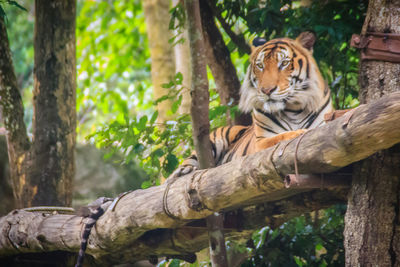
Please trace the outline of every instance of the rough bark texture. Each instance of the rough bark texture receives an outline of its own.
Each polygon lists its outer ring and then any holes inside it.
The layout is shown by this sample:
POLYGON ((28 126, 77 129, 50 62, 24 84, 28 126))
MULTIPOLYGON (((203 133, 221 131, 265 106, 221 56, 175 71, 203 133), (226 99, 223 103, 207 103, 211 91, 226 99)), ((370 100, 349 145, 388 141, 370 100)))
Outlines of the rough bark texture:
MULTIPOLYGON (((215 79, 217 90, 220 97, 221 104, 228 106, 238 105, 240 97, 240 89, 241 85, 234 66, 231 60, 229 51, 225 44, 222 36, 216 25, 210 5, 214 4, 206 0, 202 0, 200 3, 205 49, 207 57, 207 62, 215 79)), ((231 121, 229 113, 228 118, 230 124, 248 125, 251 124, 251 117, 247 114, 238 114, 234 121, 231 121)))
MULTIPOLYGON (((202 27, 199 2, 195 0, 185 0, 185 7, 188 20, 188 29, 191 51, 192 87, 191 91, 192 95, 191 111, 193 139, 199 164, 200 169, 207 169, 215 166, 214 159, 212 153, 211 143, 209 139, 210 128, 209 119, 209 92, 206 65, 206 54, 204 37, 202 27)), ((216 214, 211 214, 207 219, 207 226, 209 231, 210 255, 212 266, 217 267, 227 267, 227 262, 226 249, 224 236, 221 228, 223 224, 223 216, 216 214)), ((198 198, 197 194, 192 194, 198 198)))
POLYGON ((10 165, 10 175, 13 182, 14 197, 16 202, 17 207, 22 207, 25 205, 22 201, 23 189, 26 179, 26 171, 25 167, 30 147, 30 143, 27 136, 26 127, 23 120, 24 116, 24 110, 20 93, 18 89, 16 77, 14 72, 12 59, 5 24, 3 18, 0 18, 0 100, 1 115, 6 129, 6 133, 8 150, 8 154, 10 165))
POLYGON ((35 205, 71 205, 72 197, 72 181, 74 174, 74 158, 76 115, 76 91, 75 32, 76 0, 58 0, 50 2, 43 0, 35 0, 35 11, 36 17, 34 43, 35 50, 34 75, 34 113, 33 132, 34 138, 32 156, 32 164, 30 168, 30 180, 23 189, 23 202, 35 205))
MULTIPOLYGON (((168 0, 148 0, 143 1, 143 5, 148 36, 151 59, 151 72, 153 88, 153 92, 155 100, 160 98, 163 96, 168 95, 170 89, 161 86, 173 80, 175 75, 174 52, 172 47, 169 42, 170 38, 172 37, 172 33, 169 29, 170 13, 169 15, 170 1, 168 0)), ((171 119, 171 115, 168 115, 168 111, 171 109, 172 101, 170 100, 161 101, 157 106, 158 114, 157 123, 164 123, 169 119, 171 119)))
MULTIPOLYGON (((353 183, 348 201, 348 208, 345 218, 345 232, 346 266, 400 266, 400 223, 399 219, 400 181, 400 147, 396 146, 388 150, 379 152, 368 159, 356 164, 353 177, 353 183)), ((383 96, 400 89, 400 64, 378 61, 362 61, 360 71, 360 81, 361 85, 360 96, 360 103, 368 103, 383 96)), ((362 33, 369 32, 381 32, 400 33, 400 1, 392 1, 370 0, 367 14, 362 33)), ((366 132, 367 136, 374 133, 366 132)))
POLYGON ((208 83, 206 65, 206 56, 199 9, 199 5, 197 1, 187 0, 185 2, 185 7, 188 19, 188 29, 191 52, 191 65, 192 73, 191 94, 192 96, 191 111, 193 127, 193 137, 197 156, 199 160, 200 168, 207 168, 215 166, 212 154, 211 145, 209 138, 209 98, 208 83))
MULTIPOLYGON (((189 223, 195 220, 205 218, 215 211, 228 211, 260 203, 269 203, 256 208, 244 209, 243 215, 236 215, 238 224, 233 223, 235 216, 225 220, 225 227, 233 229, 231 235, 235 234, 235 228, 251 229, 265 223, 275 227, 289 218, 303 212, 325 207, 343 199, 343 193, 339 196, 333 191, 320 191, 304 192, 304 189, 285 189, 282 175, 294 172, 294 163, 296 147, 298 147, 298 165, 300 173, 321 173, 332 172, 400 142, 400 93, 395 93, 377 101, 356 109, 351 118, 344 116, 321 127, 308 131, 297 146, 299 138, 281 143, 276 146, 208 170, 200 170, 182 177, 170 185, 166 200, 170 211, 176 218, 172 218, 164 212, 163 195, 168 184, 132 192, 120 199, 114 211, 108 210, 99 220, 93 229, 89 240, 87 253, 92 255, 106 264, 132 262, 153 255, 181 255, 204 248, 207 238, 204 229, 193 229, 189 223), (197 193, 200 208, 193 210, 191 204, 193 192, 197 193)), ((82 227, 86 220, 76 215, 47 215, 18 211, 0 219, 0 258, 23 253, 61 250, 78 252, 82 227)), ((398 244, 395 239, 392 244, 398 244)))
POLYGON ((75 0, 60 1, 36 1, 35 50, 34 89, 34 108, 33 139, 32 144, 29 140, 23 120, 23 106, 13 68, 4 22, 0 19, 0 82, 1 110, 6 130, 11 180, 17 207, 27 207, 33 205, 70 205, 72 194, 72 181, 74 173, 74 159, 73 154, 75 142, 75 128, 76 124, 75 105, 75 85, 76 81, 75 62, 75 0))
POLYGON ((9 164, 7 148, 7 144, 5 136, 0 134, 0 204, 1 202, 0 209, 0 216, 7 214, 10 211, 16 208, 15 201, 13 194, 13 190, 11 184, 11 179, 9 171, 9 164))

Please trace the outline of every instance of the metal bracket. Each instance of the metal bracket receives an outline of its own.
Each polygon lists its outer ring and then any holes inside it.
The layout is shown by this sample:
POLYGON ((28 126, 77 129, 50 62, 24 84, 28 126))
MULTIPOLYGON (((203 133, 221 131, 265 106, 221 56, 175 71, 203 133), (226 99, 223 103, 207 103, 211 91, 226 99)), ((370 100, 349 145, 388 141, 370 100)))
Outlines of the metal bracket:
POLYGON ((395 63, 400 63, 400 34, 387 33, 367 32, 366 35, 353 34, 350 45, 356 48, 361 49, 361 60, 377 60, 390 62, 395 63))

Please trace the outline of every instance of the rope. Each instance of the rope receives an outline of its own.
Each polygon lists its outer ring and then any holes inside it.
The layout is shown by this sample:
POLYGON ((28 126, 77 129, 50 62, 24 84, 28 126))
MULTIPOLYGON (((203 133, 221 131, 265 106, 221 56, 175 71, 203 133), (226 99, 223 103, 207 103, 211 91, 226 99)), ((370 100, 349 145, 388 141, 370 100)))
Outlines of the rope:
POLYGON ((167 198, 170 187, 179 177, 180 176, 174 176, 169 179, 169 182, 167 178, 166 185, 166 189, 164 190, 163 199, 163 210, 166 215, 171 218, 177 221, 178 217, 172 214, 169 209, 168 206, 167 198))

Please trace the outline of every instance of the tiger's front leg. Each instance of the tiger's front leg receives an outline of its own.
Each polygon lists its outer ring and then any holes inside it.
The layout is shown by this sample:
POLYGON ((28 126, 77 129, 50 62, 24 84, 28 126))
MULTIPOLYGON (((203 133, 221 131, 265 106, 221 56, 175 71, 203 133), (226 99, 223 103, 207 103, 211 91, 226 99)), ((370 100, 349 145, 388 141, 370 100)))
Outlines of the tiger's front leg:
POLYGON ((292 139, 306 132, 308 130, 304 129, 300 129, 298 130, 285 132, 272 137, 260 139, 256 141, 256 152, 260 151, 267 148, 271 147, 282 141, 292 139))

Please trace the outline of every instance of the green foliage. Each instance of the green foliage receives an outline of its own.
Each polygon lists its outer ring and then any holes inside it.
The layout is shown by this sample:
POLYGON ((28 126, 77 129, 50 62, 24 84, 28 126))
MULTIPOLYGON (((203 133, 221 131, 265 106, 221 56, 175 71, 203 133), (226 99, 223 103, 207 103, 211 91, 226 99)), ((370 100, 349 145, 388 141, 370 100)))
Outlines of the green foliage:
POLYGON ((15 1, 5 0, 0 0, 0 18, 7 20, 7 16, 5 10, 4 10, 2 5, 7 4, 11 6, 17 7, 17 8, 22 10, 27 11, 25 8, 15 1))
POLYGON ((242 265, 243 267, 252 266, 316 266, 320 267, 329 266, 344 266, 344 250, 342 240, 343 227, 344 223, 343 218, 346 209, 345 206, 337 206, 323 211, 319 211, 320 215, 317 219, 312 220, 310 216, 303 216, 290 220, 277 229, 263 228, 259 231, 253 234, 254 249, 253 250, 253 256, 242 265))
MULTIPOLYGON (((110 156, 117 151, 121 151, 125 156, 123 163, 127 164, 133 160, 137 160, 142 168, 146 171, 150 178, 142 184, 143 189, 159 183, 158 179, 161 173, 164 177, 168 177, 178 166, 181 159, 188 156, 193 146, 191 136, 191 128, 190 117, 186 114, 178 116, 175 121, 169 121, 164 124, 160 124, 156 122, 158 114, 156 110, 151 116, 144 115, 131 118, 125 117, 124 121, 115 120, 101 130, 87 137, 92 139, 101 147, 111 148, 110 156)), ((168 88, 170 93, 154 101, 154 105, 162 101, 169 100, 173 100, 170 113, 175 115, 182 100, 180 92, 184 88, 178 89, 182 82, 182 76, 179 72, 170 83, 162 85, 164 88, 168 88)))
POLYGON ((143 11, 140 0, 131 1, 125 0, 123 1, 82 1, 78 3, 77 30, 77 64, 78 78, 77 99, 78 125, 78 137, 85 136, 94 132, 102 125, 106 124, 115 119, 121 124, 125 123, 125 117, 134 117, 140 111, 146 110, 147 114, 151 113, 152 105, 152 95, 150 83, 150 59, 143 11))

